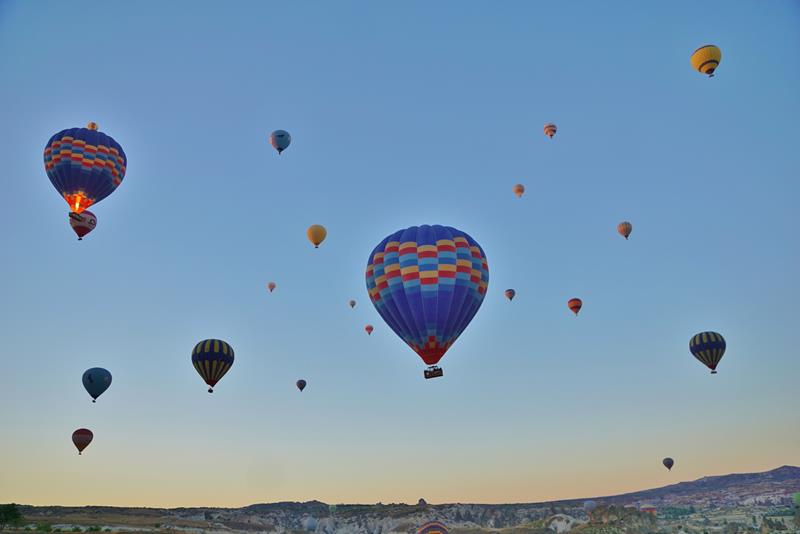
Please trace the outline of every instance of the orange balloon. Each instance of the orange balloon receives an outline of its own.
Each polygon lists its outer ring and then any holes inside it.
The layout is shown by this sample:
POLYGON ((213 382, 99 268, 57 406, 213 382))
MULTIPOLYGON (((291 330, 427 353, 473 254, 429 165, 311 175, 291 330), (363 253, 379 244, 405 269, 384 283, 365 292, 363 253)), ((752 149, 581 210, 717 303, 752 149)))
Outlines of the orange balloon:
POLYGON ((571 311, 577 316, 582 307, 582 300, 578 298, 573 298, 568 301, 568 306, 571 311))
POLYGON ((627 240, 632 231, 632 225, 629 221, 624 221, 619 223, 617 227, 617 232, 621 235, 627 240))

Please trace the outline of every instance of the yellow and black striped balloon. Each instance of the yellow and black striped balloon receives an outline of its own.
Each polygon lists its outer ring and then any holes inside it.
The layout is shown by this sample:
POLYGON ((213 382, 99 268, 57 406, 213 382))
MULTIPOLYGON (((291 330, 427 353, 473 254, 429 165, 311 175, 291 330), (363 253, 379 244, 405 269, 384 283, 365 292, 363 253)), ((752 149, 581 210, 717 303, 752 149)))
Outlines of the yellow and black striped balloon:
POLYGON ((690 340, 689 347, 692 355, 711 370, 711 374, 716 374, 716 368, 724 354, 726 349, 726 342, 722 335, 718 333, 709 331, 696 334, 690 340))
POLYGON ((196 344, 192 352, 192 362, 195 368, 202 378, 209 386, 208 392, 212 394, 214 385, 228 372, 234 361, 234 352, 231 346, 224 341, 216 339, 206 339, 196 344))
POLYGON ((721 51, 716 45, 706 45, 695 50, 691 56, 691 63, 694 69, 701 73, 708 75, 709 77, 713 77, 716 70, 721 60, 721 51))

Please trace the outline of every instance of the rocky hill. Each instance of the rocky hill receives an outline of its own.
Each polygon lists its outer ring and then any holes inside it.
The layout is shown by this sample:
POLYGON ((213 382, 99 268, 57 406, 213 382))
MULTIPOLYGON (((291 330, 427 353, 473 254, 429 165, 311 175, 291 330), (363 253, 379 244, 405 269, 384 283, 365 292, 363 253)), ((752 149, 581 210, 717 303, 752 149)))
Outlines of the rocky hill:
POLYGON ((110 528, 116 531, 149 531, 169 529, 190 532, 255 532, 335 534, 380 534, 414 532, 420 524, 433 520, 445 522, 455 533, 469 534, 487 529, 504 529, 504 534, 550 534, 568 532, 579 534, 615 534, 655 532, 655 515, 638 510, 645 503, 658 509, 686 506, 711 509, 741 506, 789 506, 793 492, 800 492, 800 468, 785 466, 768 472, 707 477, 694 481, 622 495, 594 498, 599 506, 590 519, 583 509, 583 499, 545 503, 488 505, 484 504, 450 504, 430 505, 421 499, 418 504, 339 505, 334 508, 319 501, 257 504, 235 509, 205 508, 154 509, 150 508, 23 506, 22 512, 30 523, 48 523, 63 530, 71 530, 77 526, 110 528))

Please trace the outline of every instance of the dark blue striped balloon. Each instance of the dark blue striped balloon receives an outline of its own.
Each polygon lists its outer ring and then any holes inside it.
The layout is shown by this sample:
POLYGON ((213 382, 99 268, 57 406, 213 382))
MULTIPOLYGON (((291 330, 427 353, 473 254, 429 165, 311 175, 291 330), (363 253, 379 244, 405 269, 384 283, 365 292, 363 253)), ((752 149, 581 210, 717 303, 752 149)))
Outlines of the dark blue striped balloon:
POLYGON ((192 362, 196 370, 209 386, 208 392, 212 394, 213 388, 220 379, 225 375, 232 365, 234 360, 234 352, 231 346, 224 341, 216 339, 208 339, 197 343, 192 352, 192 362))
POLYGON ((696 334, 690 339, 689 348, 693 356, 709 368, 712 374, 716 374, 716 368, 724 354, 726 349, 726 342, 722 335, 718 333, 709 331, 696 334))

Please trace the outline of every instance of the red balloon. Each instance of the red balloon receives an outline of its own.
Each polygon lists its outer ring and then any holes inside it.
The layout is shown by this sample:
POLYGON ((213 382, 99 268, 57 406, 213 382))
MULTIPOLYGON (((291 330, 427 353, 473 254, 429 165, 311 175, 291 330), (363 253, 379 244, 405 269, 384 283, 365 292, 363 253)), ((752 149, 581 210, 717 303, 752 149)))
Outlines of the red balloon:
POLYGON ((579 311, 582 307, 582 300, 578 298, 573 298, 568 301, 568 306, 571 311, 577 316, 579 311))
POLYGON ((72 436, 72 440, 79 452, 80 455, 84 449, 90 444, 93 438, 93 433, 89 430, 84 428, 80 428, 75 431, 72 436))
POLYGON ((80 241, 86 235, 95 229, 97 221, 96 216, 88 210, 84 210, 80 214, 72 212, 69 215, 69 221, 72 228, 80 241))
POLYGON ((374 329, 373 326, 368 324, 368 325, 365 326, 365 330, 369 336, 370 335, 374 329))

